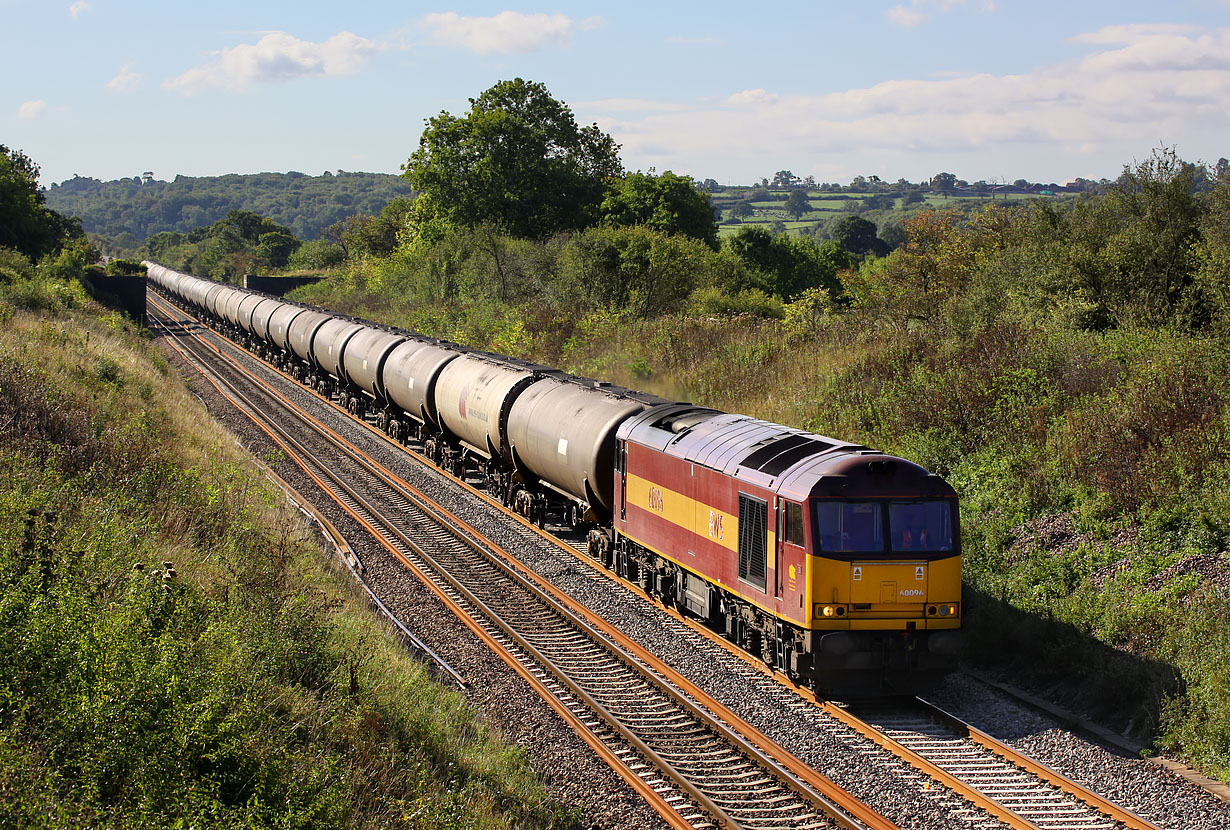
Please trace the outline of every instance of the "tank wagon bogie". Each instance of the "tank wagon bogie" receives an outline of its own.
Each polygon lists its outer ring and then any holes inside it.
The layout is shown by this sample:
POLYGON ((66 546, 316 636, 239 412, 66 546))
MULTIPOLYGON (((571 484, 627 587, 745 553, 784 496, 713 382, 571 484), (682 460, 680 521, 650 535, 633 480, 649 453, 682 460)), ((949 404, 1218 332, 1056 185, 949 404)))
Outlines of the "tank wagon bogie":
POLYGON ((404 442, 411 439, 424 440, 427 436, 441 433, 442 429, 435 393, 436 383, 445 366, 461 355, 460 349, 425 340, 407 340, 394 348, 386 358, 383 371, 385 390, 390 402, 386 430, 391 437, 404 442))
POLYGON ((955 667, 961 613, 960 537, 956 493, 943 480, 912 463, 864 447, 740 415, 665 400, 512 358, 488 354, 189 276, 148 262, 149 279, 163 292, 180 300, 302 383, 403 443, 420 441, 424 455, 441 468, 486 488, 517 512, 541 525, 549 518, 586 533, 588 554, 666 605, 703 622, 781 672, 824 691, 905 690, 955 667))

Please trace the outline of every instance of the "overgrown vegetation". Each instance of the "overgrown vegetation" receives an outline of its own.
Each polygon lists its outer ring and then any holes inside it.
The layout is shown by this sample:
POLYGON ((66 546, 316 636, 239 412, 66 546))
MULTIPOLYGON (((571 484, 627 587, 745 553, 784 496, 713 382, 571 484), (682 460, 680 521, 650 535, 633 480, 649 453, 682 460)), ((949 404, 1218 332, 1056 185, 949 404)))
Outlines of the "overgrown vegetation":
POLYGON ((76 280, 61 278, 50 259, 37 268, 17 253, 0 251, 0 560, 0 827, 555 827, 569 824, 531 774, 520 750, 501 742, 454 693, 443 689, 405 655, 303 529, 295 514, 189 395, 166 360, 120 317, 94 310, 76 280))
POLYGON ((452 227, 432 238, 406 236, 391 255, 348 262, 338 276, 299 292, 300 298, 354 314, 664 394, 867 443, 918 461, 949 478, 962 494, 970 661, 1047 691, 1230 780, 1230 390, 1224 370, 1230 359, 1230 178, 1203 179, 1207 172, 1162 149, 1099 194, 962 211, 922 210, 904 223, 902 244, 884 257, 852 226, 847 249, 746 230, 718 250, 645 228, 595 228, 536 240, 516 239, 483 227, 452 227))
POLYGON ((164 232, 151 236, 139 250, 139 257, 149 258, 170 267, 228 282, 239 282, 245 274, 265 272, 286 267, 302 243, 285 227, 249 211, 232 210, 222 219, 206 227, 198 228, 188 233, 164 232))

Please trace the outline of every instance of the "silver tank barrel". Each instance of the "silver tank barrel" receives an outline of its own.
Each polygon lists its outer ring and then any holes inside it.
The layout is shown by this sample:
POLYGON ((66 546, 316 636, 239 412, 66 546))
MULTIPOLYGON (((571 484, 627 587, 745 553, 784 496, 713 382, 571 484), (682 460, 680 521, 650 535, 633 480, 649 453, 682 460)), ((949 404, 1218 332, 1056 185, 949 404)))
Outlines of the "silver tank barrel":
POLYGON ((548 378, 530 385, 513 403, 508 420, 508 438, 518 458, 526 467, 548 483, 582 501, 593 502, 610 512, 613 505, 613 472, 617 429, 628 418, 644 410, 645 405, 639 401, 609 393, 600 387, 562 382, 548 378))
POLYGON ((351 383, 377 397, 384 397, 381 373, 386 358, 392 350, 407 340, 406 336, 371 327, 364 327, 354 334, 346 345, 342 358, 345 377, 351 383))
POLYGON ((463 351, 423 341, 409 340, 394 348, 385 361, 383 372, 386 396, 413 418, 438 428, 440 423, 434 392, 439 375, 445 366, 459 356, 463 351))
POLYGON ((344 380, 342 373, 342 361, 346 345, 351 338, 366 327, 349 319, 334 317, 323 324, 315 335, 311 347, 312 360, 317 367, 332 377, 344 380))
POLYGON ((536 379, 533 370, 499 362, 479 355, 463 354, 448 363, 441 372, 436 383, 435 398, 441 424, 456 437, 483 455, 506 455, 505 429, 508 412, 516 395, 536 379))

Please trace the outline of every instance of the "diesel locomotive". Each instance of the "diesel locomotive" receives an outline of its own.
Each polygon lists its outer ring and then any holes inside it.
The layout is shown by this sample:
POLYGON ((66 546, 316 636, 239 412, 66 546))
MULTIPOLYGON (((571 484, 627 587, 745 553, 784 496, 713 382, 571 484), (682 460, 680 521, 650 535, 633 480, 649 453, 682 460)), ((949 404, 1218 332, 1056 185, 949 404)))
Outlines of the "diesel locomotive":
POLYGON ((924 685, 955 666, 962 609, 959 516, 956 494, 944 480, 907 460, 802 430, 645 394, 526 361, 490 354, 188 275, 146 261, 149 278, 154 286, 305 385, 403 443, 417 440, 432 463, 462 478, 470 476, 522 515, 541 525, 548 519, 585 533, 590 556, 669 606, 710 626, 782 673, 821 692, 904 691, 924 685))

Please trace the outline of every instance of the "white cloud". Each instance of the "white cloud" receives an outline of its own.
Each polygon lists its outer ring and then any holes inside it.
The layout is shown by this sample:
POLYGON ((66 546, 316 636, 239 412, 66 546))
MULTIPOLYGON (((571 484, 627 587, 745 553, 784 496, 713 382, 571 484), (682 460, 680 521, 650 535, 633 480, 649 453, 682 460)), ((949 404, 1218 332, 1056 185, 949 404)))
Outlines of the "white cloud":
POLYGON ((645 99, 623 98, 611 98, 578 103, 575 107, 605 112, 646 112, 669 111, 683 111, 691 109, 682 104, 645 99))
POLYGON ((302 77, 347 75, 358 71, 373 56, 383 49, 382 45, 349 32, 342 32, 320 43, 299 40, 286 32, 265 33, 255 44, 242 44, 216 53, 216 59, 164 82, 163 86, 189 95, 211 87, 241 89, 256 84, 291 81, 302 77))
POLYGON ((887 13, 888 20, 895 25, 905 27, 915 27, 920 25, 928 19, 927 15, 916 9, 907 7, 903 5, 899 5, 890 9, 887 13))
MULTIPOLYGON (((428 14, 423 19, 423 23, 432 30, 433 38, 437 42, 464 47, 478 54, 486 54, 536 51, 550 44, 568 46, 575 26, 573 20, 562 14, 526 14, 510 11, 504 11, 492 17, 465 17, 452 12, 428 14)), ((579 29, 589 29, 603 24, 602 18, 589 18, 581 23, 579 29)))
POLYGON ((740 91, 729 96, 725 102, 728 106, 741 108, 772 105, 778 101, 778 95, 769 93, 761 87, 756 89, 740 91))
POLYGON ((936 0, 912 0, 909 5, 900 4, 891 8, 886 12, 887 19, 894 25, 909 28, 918 26, 930 19, 931 15, 924 10, 929 6, 938 7, 938 11, 945 13, 953 11, 958 8, 973 5, 985 12, 992 12, 997 10, 996 0, 936 0))
POLYGON ((105 86, 108 90, 119 92, 130 91, 140 87, 143 77, 141 74, 131 71, 130 67, 126 64, 120 70, 105 86))
POLYGON ((48 106, 44 100, 33 100, 24 102, 18 107, 17 114, 18 118, 24 120, 30 120, 35 118, 42 114, 48 106))
POLYGON ((82 13, 90 9, 90 4, 84 0, 75 0, 69 7, 70 15, 75 19, 82 13))
POLYGON ((1137 40, 1157 35, 1177 35, 1192 34, 1199 31, 1199 27, 1183 24, 1125 24, 1107 26, 1094 32, 1084 33, 1070 38, 1068 42, 1107 45, 1132 43, 1137 40))
POLYGON ((699 102, 682 111, 652 111, 647 105, 635 113, 595 103, 586 107, 586 116, 614 135, 633 164, 665 166, 687 164, 689 159, 738 156, 795 159, 864 151, 879 153, 961 153, 1005 145, 1044 148, 1051 153, 1087 154, 1114 145, 1150 146, 1200 133, 1230 133, 1230 28, 1194 31, 1163 27, 1110 27, 1073 39, 1091 49, 1078 60, 1040 66, 1015 75, 974 74, 930 79, 899 79, 868 87, 814 95, 777 94, 765 89, 742 90, 715 102, 699 102))

